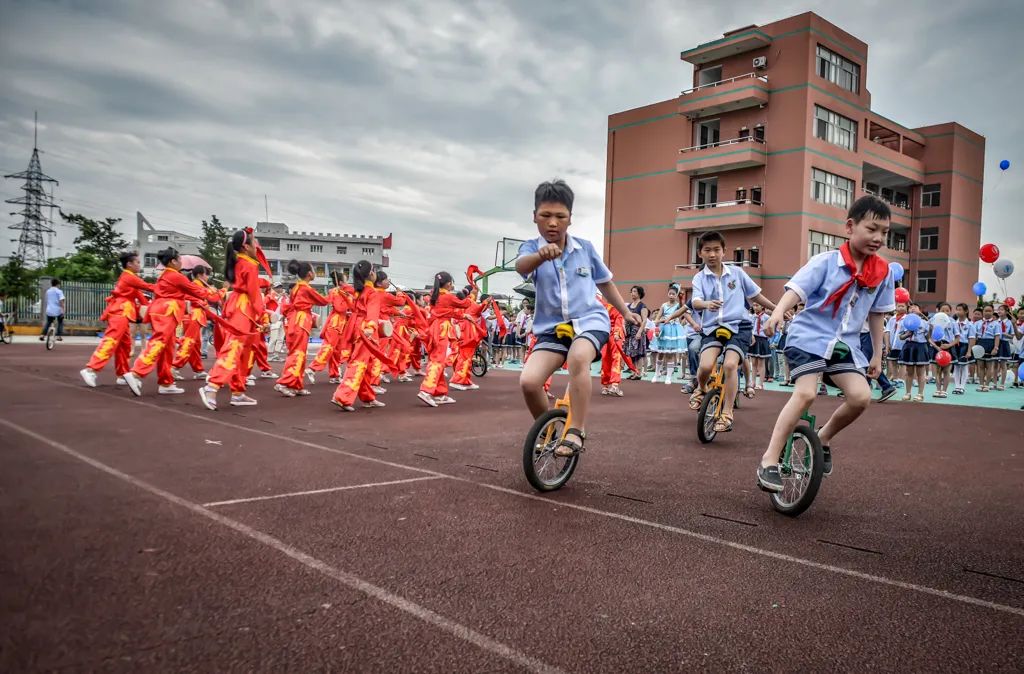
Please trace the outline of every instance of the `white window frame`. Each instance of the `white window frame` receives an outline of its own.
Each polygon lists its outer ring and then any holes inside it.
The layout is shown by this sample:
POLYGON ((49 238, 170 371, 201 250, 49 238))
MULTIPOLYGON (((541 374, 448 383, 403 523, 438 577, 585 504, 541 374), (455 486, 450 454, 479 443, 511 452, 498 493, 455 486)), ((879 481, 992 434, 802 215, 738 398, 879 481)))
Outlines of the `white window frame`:
POLYGON ((848 239, 837 235, 833 235, 813 230, 808 230, 808 259, 820 253, 839 249, 848 239))
POLYGON ((919 293, 932 294, 937 292, 937 270, 919 270, 917 273, 916 284, 918 294, 919 293), (927 289, 928 282, 931 282, 932 287, 931 290, 927 289), (922 289, 922 282, 925 282, 925 287, 922 289))
POLYGON ((845 90, 859 94, 861 65, 847 59, 823 45, 818 44, 816 54, 816 73, 820 76, 845 90), (826 65, 822 73, 822 64, 826 65))
POLYGON ((313 253, 322 253, 323 251, 323 245, 321 244, 310 244, 310 252, 313 253))
POLYGON ((815 113, 814 136, 820 139, 853 152, 856 151, 857 143, 858 123, 854 120, 839 114, 827 108, 816 104, 815 113), (821 126, 825 126, 824 136, 819 133, 821 126))
POLYGON ((820 203, 848 210, 852 201, 855 185, 853 180, 812 167, 811 186, 811 198, 820 203))
POLYGON ((363 247, 362 250, 362 254, 365 255, 372 255, 375 253, 375 249, 371 247, 363 247))
POLYGON ((921 201, 921 207, 940 207, 941 203, 941 184, 931 184, 922 186, 921 201), (935 188, 930 190, 929 188, 935 188))
POLYGON ((342 246, 338 245, 336 250, 338 255, 347 255, 347 246, 342 246))
POLYGON ((286 243, 286 252, 298 252, 300 248, 300 244, 296 243, 286 243))
POLYGON ((932 227, 928 228, 922 228, 919 233, 919 250, 938 250, 940 243, 940 231, 938 227, 932 227), (926 239, 929 245, 925 245, 926 239))

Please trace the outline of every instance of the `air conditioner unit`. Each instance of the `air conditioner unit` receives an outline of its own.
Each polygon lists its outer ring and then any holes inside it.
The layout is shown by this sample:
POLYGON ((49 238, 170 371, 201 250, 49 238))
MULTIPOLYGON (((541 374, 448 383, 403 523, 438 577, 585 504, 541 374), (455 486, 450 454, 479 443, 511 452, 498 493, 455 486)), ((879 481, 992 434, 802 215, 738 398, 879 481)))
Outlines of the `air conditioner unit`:
POLYGON ((753 59, 753 67, 756 69, 763 69, 767 67, 767 56, 760 56, 753 59))

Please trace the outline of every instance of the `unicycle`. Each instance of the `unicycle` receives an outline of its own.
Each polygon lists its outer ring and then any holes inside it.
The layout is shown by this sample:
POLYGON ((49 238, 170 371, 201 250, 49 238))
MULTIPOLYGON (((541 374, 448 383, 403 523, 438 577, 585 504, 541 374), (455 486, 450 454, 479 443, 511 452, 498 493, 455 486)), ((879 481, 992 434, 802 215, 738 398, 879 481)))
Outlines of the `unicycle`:
POLYGON ((489 351, 485 344, 480 343, 474 352, 471 365, 472 373, 475 377, 482 377, 486 375, 489 365, 489 351))
POLYGON ((56 326, 55 322, 50 325, 47 331, 45 337, 45 346, 47 351, 53 350, 55 346, 56 342, 56 326))
POLYGON ((770 492, 770 500, 776 511, 791 517, 795 517, 801 514, 811 505, 820 487, 823 476, 823 452, 820 440, 815 429, 815 417, 806 413, 801 416, 802 423, 798 424, 787 441, 779 463, 783 486, 782 492, 770 492))
POLYGON ((569 397, 567 389, 565 397, 557 400, 554 407, 537 418, 526 436, 523 451, 523 466, 527 480, 536 490, 544 492, 557 490, 567 482, 577 467, 579 459, 578 452, 566 457, 555 455, 555 449, 565 435, 566 430, 570 428, 569 397))
POLYGON ((3 325, 0 325, 0 343, 4 343, 9 344, 13 343, 13 332, 10 326, 13 320, 13 314, 7 313, 9 314, 0 314, 0 321, 3 325))

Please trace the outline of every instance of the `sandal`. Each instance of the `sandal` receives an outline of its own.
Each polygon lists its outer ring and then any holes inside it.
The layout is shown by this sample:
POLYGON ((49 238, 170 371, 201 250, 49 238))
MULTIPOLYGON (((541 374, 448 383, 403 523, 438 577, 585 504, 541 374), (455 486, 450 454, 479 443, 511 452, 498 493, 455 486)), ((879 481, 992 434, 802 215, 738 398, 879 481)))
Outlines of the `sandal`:
POLYGON ((617 384, 609 389, 609 395, 617 397, 623 397, 624 394, 617 384))
POLYGON ((720 418, 716 419, 714 426, 715 432, 728 432, 732 430, 733 426, 733 415, 723 412, 720 418))
POLYGON ((703 401, 705 393, 699 389, 695 389, 690 396, 689 401, 689 408, 693 411, 699 411, 703 401))
POLYGON ((575 455, 584 450, 585 433, 577 428, 568 428, 554 451, 554 456, 565 458, 575 455), (569 439, 570 434, 579 437, 579 442, 569 439))
POLYGON ((756 393, 754 388, 747 386, 744 392, 744 396, 749 399, 753 399, 755 397, 756 393))

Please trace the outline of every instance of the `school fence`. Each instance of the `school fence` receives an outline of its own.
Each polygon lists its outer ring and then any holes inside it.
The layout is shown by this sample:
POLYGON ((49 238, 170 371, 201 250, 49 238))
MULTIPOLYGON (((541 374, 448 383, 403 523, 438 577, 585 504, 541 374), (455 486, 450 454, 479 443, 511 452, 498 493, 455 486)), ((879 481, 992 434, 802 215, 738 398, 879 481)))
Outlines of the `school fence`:
MULTIPOLYGON (((65 326, 102 328, 99 318, 106 306, 105 299, 113 291, 114 283, 67 282, 60 284, 65 296, 65 326)), ((37 296, 28 298, 9 298, 5 305, 5 311, 13 314, 13 324, 18 325, 44 324, 45 318, 45 293, 51 286, 51 278, 45 277, 39 280, 37 296)))

